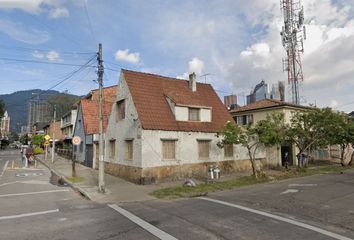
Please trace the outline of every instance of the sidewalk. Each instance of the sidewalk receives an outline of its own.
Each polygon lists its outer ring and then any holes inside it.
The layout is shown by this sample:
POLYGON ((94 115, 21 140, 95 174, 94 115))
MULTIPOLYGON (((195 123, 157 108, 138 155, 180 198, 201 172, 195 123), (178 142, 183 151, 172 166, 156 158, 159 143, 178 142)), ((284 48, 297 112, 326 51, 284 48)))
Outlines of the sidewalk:
POLYGON ((74 189, 93 201, 102 203, 117 202, 127 202, 151 200, 156 198, 149 195, 149 193, 160 188, 175 185, 179 185, 183 184, 179 182, 148 185, 137 185, 120 178, 105 173, 105 185, 106 193, 102 193, 98 192, 98 170, 93 169, 82 165, 78 163, 76 165, 76 172, 78 177, 83 177, 83 181, 76 183, 71 183, 67 178, 72 176, 72 161, 56 155, 54 163, 52 163, 49 155, 47 161, 44 160, 44 155, 38 155, 37 159, 44 165, 57 175, 61 177, 74 189))

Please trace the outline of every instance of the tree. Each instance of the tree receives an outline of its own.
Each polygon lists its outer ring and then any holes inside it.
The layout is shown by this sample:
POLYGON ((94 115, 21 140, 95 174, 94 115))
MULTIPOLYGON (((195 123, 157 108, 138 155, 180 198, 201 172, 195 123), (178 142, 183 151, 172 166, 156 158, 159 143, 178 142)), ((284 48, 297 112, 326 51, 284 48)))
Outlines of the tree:
POLYGON ((58 120, 66 113, 72 109, 74 104, 80 100, 80 97, 75 96, 68 94, 66 92, 62 93, 58 94, 60 95, 55 95, 51 97, 48 99, 48 103, 53 106, 56 106, 56 113, 58 120))
POLYGON ((227 122, 224 128, 217 136, 223 139, 217 143, 217 147, 223 148, 225 144, 240 144, 247 149, 248 154, 252 169, 253 175, 257 178, 259 174, 256 163, 256 153, 260 146, 265 146, 267 147, 275 145, 280 144, 285 141, 287 129, 286 123, 285 125, 284 120, 284 114, 274 113, 273 115, 268 115, 266 119, 260 121, 255 124, 250 123, 244 127, 240 127, 240 126, 230 122, 227 122))
POLYGON ((0 101, 0 120, 2 118, 5 112, 5 104, 3 100, 1 98, 0 101))
POLYGON ((311 148, 322 147, 334 144, 340 144, 347 139, 347 130, 346 126, 345 119, 341 113, 335 112, 328 108, 319 109, 315 108, 304 112, 298 112, 292 117, 290 127, 288 132, 288 136, 291 142, 295 143, 295 144, 299 150, 299 154, 307 151, 311 148))
POLYGON ((31 140, 31 144, 35 146, 39 146, 43 143, 44 137, 44 135, 42 134, 36 134, 38 135, 33 135, 31 140))

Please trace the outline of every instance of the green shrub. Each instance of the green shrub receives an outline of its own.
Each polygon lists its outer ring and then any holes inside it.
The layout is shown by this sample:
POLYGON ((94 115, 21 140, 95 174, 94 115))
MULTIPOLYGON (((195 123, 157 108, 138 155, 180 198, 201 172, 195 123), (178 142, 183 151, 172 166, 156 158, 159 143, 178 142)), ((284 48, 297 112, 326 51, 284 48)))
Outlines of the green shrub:
POLYGON ((37 154, 41 154, 45 151, 41 148, 37 147, 33 150, 33 152, 35 155, 37 154))

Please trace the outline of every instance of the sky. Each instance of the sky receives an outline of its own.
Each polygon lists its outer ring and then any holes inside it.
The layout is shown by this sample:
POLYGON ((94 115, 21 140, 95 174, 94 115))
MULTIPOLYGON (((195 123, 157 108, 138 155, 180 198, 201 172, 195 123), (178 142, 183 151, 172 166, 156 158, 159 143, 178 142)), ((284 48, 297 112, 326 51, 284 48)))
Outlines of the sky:
MULTIPOLYGON (((0 94, 7 94, 17 91, 37 88, 64 91, 74 94, 83 95, 98 87, 96 74, 98 43, 102 43, 105 70, 104 79, 104 86, 110 86, 118 83, 121 68, 180 78, 188 78, 188 73, 195 72, 198 77, 197 81, 211 83, 221 98, 225 95, 236 94, 241 105, 245 103, 245 97, 262 79, 270 85, 279 81, 287 81, 287 75, 283 70, 282 61, 286 56, 279 33, 283 24, 283 18, 278 0, 148 0, 100 0, 0 0, 0 94)), ((301 57, 304 77, 300 87, 301 104, 305 105, 314 104, 320 107, 328 106, 341 111, 349 112, 354 110, 354 0, 303 0, 307 40, 304 43, 304 52, 301 57)), ((286 95, 290 100, 290 93, 288 85, 286 95)))

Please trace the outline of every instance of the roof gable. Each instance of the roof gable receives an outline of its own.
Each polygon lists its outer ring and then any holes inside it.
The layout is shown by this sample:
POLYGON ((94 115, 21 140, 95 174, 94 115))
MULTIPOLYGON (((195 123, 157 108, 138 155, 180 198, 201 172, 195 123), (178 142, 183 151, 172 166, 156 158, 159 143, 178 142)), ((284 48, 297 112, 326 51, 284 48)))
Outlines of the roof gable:
MULTIPOLYGON (((87 99, 83 99, 79 102, 82 109, 82 115, 84 124, 85 134, 92 134, 99 133, 99 111, 98 94, 98 90, 96 95, 93 95, 93 100, 87 99)), ((115 85, 107 88, 103 88, 103 106, 102 111, 103 117, 103 130, 105 133, 108 123, 108 119, 110 115, 112 110, 112 106, 115 99, 116 93, 116 89, 117 85, 115 85)))
POLYGON ((188 81, 151 74, 131 71, 127 70, 122 70, 123 77, 126 81, 139 116, 143 129, 157 130, 176 131, 212 132, 217 132, 221 130, 227 121, 234 121, 219 98, 210 84, 197 83, 197 92, 192 92, 188 85, 188 81), (212 108, 212 122, 194 122, 176 121, 173 113, 167 101, 166 96, 170 99, 177 105, 192 106, 196 106, 212 108))

